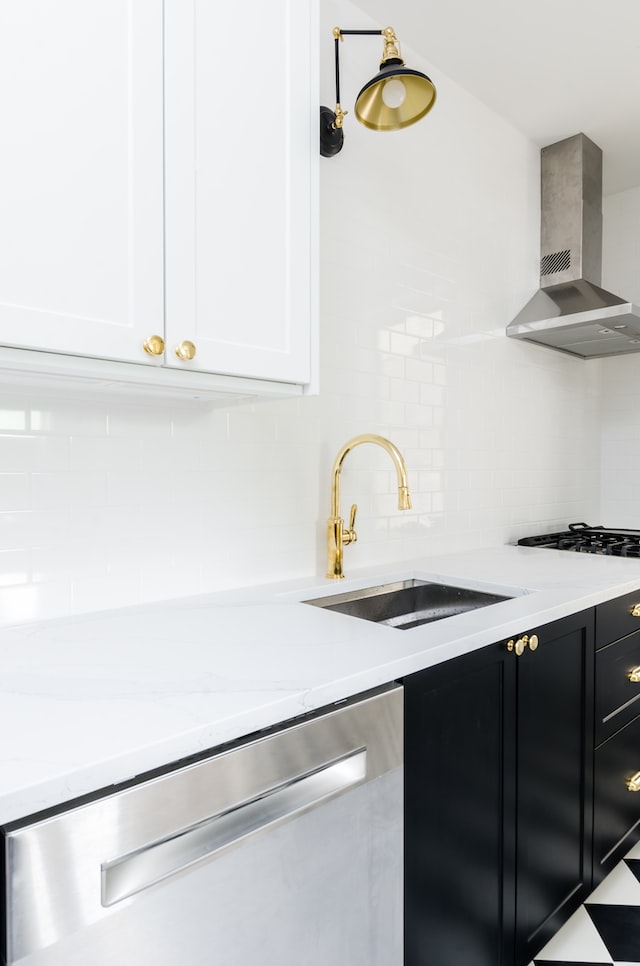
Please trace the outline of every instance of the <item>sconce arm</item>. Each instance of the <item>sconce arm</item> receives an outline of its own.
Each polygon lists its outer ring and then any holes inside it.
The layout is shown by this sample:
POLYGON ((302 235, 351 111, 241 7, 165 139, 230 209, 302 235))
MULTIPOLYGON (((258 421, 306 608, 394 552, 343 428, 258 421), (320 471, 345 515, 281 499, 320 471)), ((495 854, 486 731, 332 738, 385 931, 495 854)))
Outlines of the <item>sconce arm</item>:
MULTIPOLYGON (((340 85, 340 71, 339 46, 344 37, 348 35, 372 35, 376 36, 385 35, 385 30, 360 30, 350 29, 344 30, 336 26, 333 30, 335 52, 335 84, 336 96, 335 119, 332 123, 332 128, 337 129, 342 128, 344 118, 348 112, 343 110, 341 106, 340 85)), ((392 28, 386 28, 387 31, 392 28)))

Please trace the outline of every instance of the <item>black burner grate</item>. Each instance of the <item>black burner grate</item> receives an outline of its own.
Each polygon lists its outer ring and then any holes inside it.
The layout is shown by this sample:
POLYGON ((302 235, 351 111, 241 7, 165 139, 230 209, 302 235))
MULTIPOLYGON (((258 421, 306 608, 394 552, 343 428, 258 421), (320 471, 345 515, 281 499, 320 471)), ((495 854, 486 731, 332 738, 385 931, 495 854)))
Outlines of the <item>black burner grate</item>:
POLYGON ((583 523, 570 524, 568 530, 559 532, 523 538, 518 541, 518 545, 524 546, 565 550, 576 552, 636 558, 640 558, 640 531, 630 530, 617 530, 601 527, 591 527, 583 523))

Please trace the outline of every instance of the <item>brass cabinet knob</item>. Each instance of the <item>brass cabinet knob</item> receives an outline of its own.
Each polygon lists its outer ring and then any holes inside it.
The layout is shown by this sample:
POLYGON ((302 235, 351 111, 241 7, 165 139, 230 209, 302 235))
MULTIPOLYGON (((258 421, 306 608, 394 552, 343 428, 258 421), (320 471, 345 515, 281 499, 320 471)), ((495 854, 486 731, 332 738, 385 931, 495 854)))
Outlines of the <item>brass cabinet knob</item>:
POLYGON ((636 617, 640 617, 640 603, 638 603, 633 605, 630 612, 631 616, 636 617))
POLYGON ((626 786, 629 792, 640 792, 640 772, 636 772, 631 778, 626 781, 626 786))
POLYGON ((628 680, 632 683, 640 683, 640 666, 633 667, 628 673, 628 680))
POLYGON ((184 361, 190 361, 196 356, 196 347, 194 343, 188 340, 183 340, 175 349, 175 353, 178 358, 184 361))
POLYGON ((527 645, 527 639, 525 635, 516 641, 510 640, 507 643, 507 650, 511 652, 515 651, 516 656, 521 656, 524 652, 527 645))
POLYGON ((156 356, 164 354, 165 349, 165 341, 160 335, 151 335, 143 344, 143 348, 148 354, 156 356))
POLYGON ((529 639, 529 647, 530 651, 534 651, 538 648, 539 640, 537 635, 533 634, 529 639))

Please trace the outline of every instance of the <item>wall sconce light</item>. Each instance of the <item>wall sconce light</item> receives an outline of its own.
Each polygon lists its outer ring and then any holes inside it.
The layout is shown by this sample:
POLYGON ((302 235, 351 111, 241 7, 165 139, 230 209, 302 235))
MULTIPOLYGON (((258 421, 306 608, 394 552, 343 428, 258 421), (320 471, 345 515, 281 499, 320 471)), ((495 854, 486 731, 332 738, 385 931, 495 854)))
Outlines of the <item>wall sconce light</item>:
POLYGON ((436 89, 429 77, 418 71, 406 68, 400 54, 399 43, 392 27, 370 30, 346 30, 336 27, 333 31, 335 46, 336 106, 333 112, 328 107, 320 106, 320 154, 325 157, 333 157, 342 149, 344 136, 342 128, 345 115, 340 103, 339 44, 346 35, 371 35, 384 37, 384 47, 379 73, 364 85, 355 102, 355 113, 358 120, 369 129, 379 131, 391 131, 409 126, 424 117, 433 107, 436 97, 436 89))

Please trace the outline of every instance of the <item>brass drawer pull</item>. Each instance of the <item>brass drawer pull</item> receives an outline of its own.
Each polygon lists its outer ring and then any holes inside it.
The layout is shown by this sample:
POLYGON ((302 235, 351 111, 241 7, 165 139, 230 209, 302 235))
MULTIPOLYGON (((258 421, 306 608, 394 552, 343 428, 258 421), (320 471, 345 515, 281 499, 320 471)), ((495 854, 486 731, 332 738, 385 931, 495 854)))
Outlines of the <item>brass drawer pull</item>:
POLYGON ((636 666, 631 669, 628 673, 628 680, 632 683, 640 683, 640 666, 636 666))
POLYGON ((640 792, 640 771, 634 774, 631 778, 626 781, 626 786, 629 792, 640 792))
POLYGON ((640 603, 637 603, 632 606, 630 613, 632 617, 640 617, 640 603))

